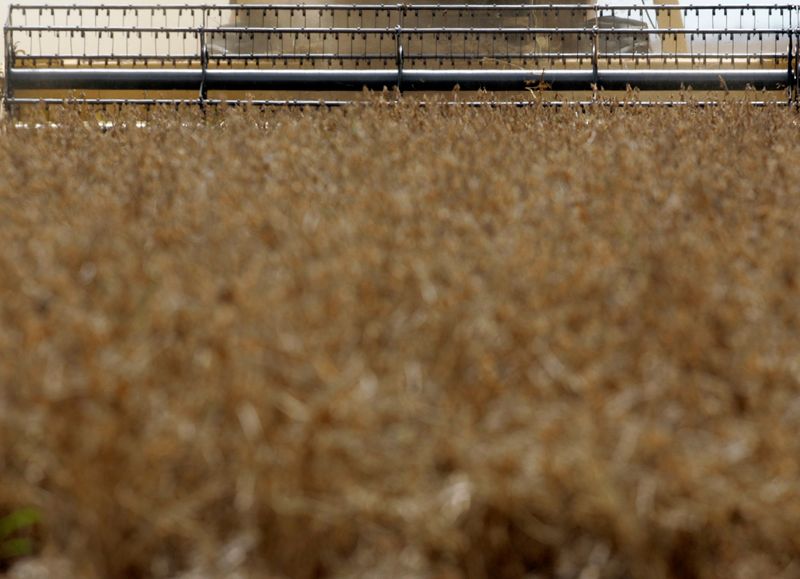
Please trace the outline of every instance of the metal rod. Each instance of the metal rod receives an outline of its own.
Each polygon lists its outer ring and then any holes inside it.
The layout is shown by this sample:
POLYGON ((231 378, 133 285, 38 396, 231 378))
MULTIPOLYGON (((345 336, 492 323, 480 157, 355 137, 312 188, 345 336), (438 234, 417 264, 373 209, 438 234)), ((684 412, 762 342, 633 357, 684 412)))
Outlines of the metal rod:
POLYGON ((794 44, 795 50, 795 55, 794 86, 795 106, 800 106, 800 32, 796 35, 794 44))
MULTIPOLYGON (((137 34, 196 34, 203 32, 222 36, 240 34, 371 34, 393 34, 394 27, 262 27, 217 27, 212 29, 172 27, 76 26, 12 26, 7 29, 12 32, 35 32, 91 34, 95 33, 112 34, 132 33, 137 34)), ((403 32, 407 34, 459 34, 521 34, 540 35, 544 34, 585 35, 591 32, 591 28, 505 27, 404 27, 403 32)), ((702 29, 670 28, 598 28, 603 35, 668 35, 672 34, 687 35, 719 35, 723 36, 760 35, 790 35, 790 30, 782 28, 767 29, 751 28, 702 29)))
POLYGON ((14 112, 12 104, 12 100, 14 97, 14 86, 11 71, 14 64, 15 51, 12 39, 12 35, 8 28, 11 21, 11 15, 9 15, 8 22, 4 28, 4 46, 5 50, 4 69, 4 81, 5 85, 3 88, 3 107, 9 116, 13 118, 14 112))
POLYGON ((791 34, 789 36, 789 44, 787 54, 787 68, 788 66, 787 74, 788 98, 791 103, 795 100, 794 89, 796 83, 794 79, 795 69, 793 62, 793 38, 791 34))
MULTIPOLYGON (((398 69, 354 70, 209 69, 205 72, 201 69, 24 69, 12 68, 10 76, 18 90, 198 90, 204 77, 207 90, 255 91, 268 90, 317 90, 324 91, 374 89, 397 86, 398 69)), ((595 80, 600 90, 625 90, 629 87, 644 90, 675 90, 692 87, 697 90, 718 90, 724 86, 731 90, 757 89, 780 90, 788 87, 785 70, 753 70, 731 69, 691 70, 589 70, 492 70, 470 69, 448 70, 421 70, 405 69, 402 74, 403 90, 408 91, 451 90, 457 86, 464 90, 525 90, 534 86, 546 86, 555 90, 591 90, 595 80)))
POLYGON ((503 4, 422 4, 418 5, 388 4, 332 4, 328 3, 300 4, 283 3, 277 4, 259 3, 233 5, 200 4, 196 5, 132 5, 81 4, 61 5, 41 4, 11 5, 15 10, 26 11, 59 11, 72 12, 81 10, 102 11, 124 11, 145 10, 168 11, 209 10, 218 11, 299 10, 359 10, 392 11, 403 5, 421 11, 463 10, 520 10, 543 11, 556 10, 587 11, 601 9, 620 12, 663 11, 722 11, 727 10, 744 11, 761 10, 784 11, 797 9, 797 5, 792 3, 767 5, 761 4, 753 4, 734 6, 723 3, 711 3, 684 5, 647 5, 632 3, 623 5, 566 4, 562 3, 542 4, 511 3, 503 4))
MULTIPOLYGON (((395 52, 357 54, 286 52, 275 52, 269 53, 251 52, 240 54, 209 54, 209 62, 268 60, 391 60, 396 56, 395 52)), ((184 62, 200 61, 200 53, 180 56, 152 54, 121 56, 109 54, 92 55, 70 54, 54 54, 19 57, 19 61, 27 63, 46 62, 132 62, 184 62)), ((593 52, 585 52, 523 52, 519 54, 470 52, 445 56, 434 52, 419 52, 406 55, 408 59, 424 59, 431 60, 443 58, 449 60, 481 59, 498 60, 521 60, 525 59, 552 60, 565 60, 590 59, 593 52)), ((602 51, 598 53, 598 60, 650 60, 679 59, 702 59, 697 54, 657 52, 621 54, 617 52, 602 51)), ((773 52, 753 54, 740 52, 709 56, 705 60, 748 61, 746 60, 782 61, 788 57, 785 52, 773 52)))
MULTIPOLYGON (((673 107, 677 106, 706 107, 719 105, 721 101, 658 100, 648 101, 619 99, 593 100, 540 100, 534 99, 509 101, 491 100, 476 100, 442 101, 434 104, 482 107, 528 107, 532 106, 551 107, 574 106, 578 107, 611 106, 627 108, 673 107)), ((77 98, 28 98, 23 97, 12 99, 15 104, 24 105, 62 106, 72 104, 107 107, 132 105, 145 106, 196 106, 197 101, 193 99, 151 99, 77 98)), ((212 106, 299 106, 303 107, 315 106, 371 105, 373 101, 365 101, 318 99, 208 99, 205 104, 212 106)), ((749 105, 760 107, 774 106, 779 107, 787 106, 786 101, 763 101, 745 101, 749 105)), ((401 102, 400 100, 387 100, 380 104, 391 105, 401 102)), ((418 101, 419 106, 429 106, 433 103, 418 101)))

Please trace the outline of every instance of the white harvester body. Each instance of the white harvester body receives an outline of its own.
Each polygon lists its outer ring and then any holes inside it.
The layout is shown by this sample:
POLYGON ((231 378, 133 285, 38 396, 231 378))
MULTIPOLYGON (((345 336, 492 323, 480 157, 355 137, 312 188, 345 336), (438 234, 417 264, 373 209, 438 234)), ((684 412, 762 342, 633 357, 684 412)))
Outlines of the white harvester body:
MULTIPOLYGON (((779 31, 785 28, 785 15, 780 9, 770 10, 764 8, 775 7, 775 3, 768 0, 727 0, 724 4, 725 10, 713 10, 699 9, 709 5, 709 1, 697 0, 603 0, 595 3, 598 15, 602 17, 615 16, 622 19, 630 6, 657 7, 674 7, 674 9, 637 12, 633 18, 644 28, 656 30, 674 29, 692 31, 716 31, 718 36, 709 43, 707 34, 683 35, 651 34, 649 38, 649 50, 693 54, 697 56, 726 55, 751 50, 753 41, 759 39, 738 35, 725 34, 729 30, 764 30, 779 31), (641 19, 641 13, 646 17, 641 19)), ((789 34, 780 34, 775 47, 779 50, 788 50, 789 34)))
MULTIPOLYGON (((601 29, 622 28, 653 30, 652 34, 610 38, 604 43, 610 52, 629 51, 691 55, 700 57, 723 56, 752 51, 754 42, 763 40, 757 37, 749 38, 740 34, 729 35, 728 30, 781 30, 786 28, 785 13, 778 9, 771 11, 763 9, 778 5, 769 0, 727 0, 724 4, 725 10, 708 10, 709 0, 602 0, 595 2, 584 0, 535 0, 526 2, 475 0, 414 0, 406 3, 409 7, 437 4, 442 6, 455 5, 527 4, 542 5, 550 3, 585 8, 574 12, 540 13, 536 25, 558 28, 585 26, 591 27, 595 18, 601 29), (676 30, 674 34, 659 31, 676 30), (703 31, 694 35, 690 31, 703 31), (730 10, 739 6, 740 10, 730 10)), ((786 33, 770 43, 772 50, 788 51, 789 38, 786 33)), ((504 18, 493 15, 481 20, 480 26, 505 26, 504 18)), ((231 0, 232 5, 263 5, 265 0, 231 0)), ((242 13, 236 25, 252 25, 248 13, 242 13)), ((314 21, 313 14, 311 24, 321 26, 330 25, 325 15, 314 21)))

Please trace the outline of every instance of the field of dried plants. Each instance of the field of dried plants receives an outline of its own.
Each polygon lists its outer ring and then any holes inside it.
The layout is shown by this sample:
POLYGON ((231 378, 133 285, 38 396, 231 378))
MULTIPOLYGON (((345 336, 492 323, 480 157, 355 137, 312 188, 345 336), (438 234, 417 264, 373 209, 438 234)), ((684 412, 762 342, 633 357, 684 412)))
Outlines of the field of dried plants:
POLYGON ((455 578, 800 578, 800 142, 796 112, 729 105, 714 109, 572 110, 387 106, 372 105, 338 110, 209 113, 156 111, 137 129, 130 111, 106 131, 69 111, 51 128, 0 126, 0 518, 26 508, 39 522, 0 534, 0 541, 32 547, 32 557, 7 556, 0 564, 12 578, 406 577, 455 578))

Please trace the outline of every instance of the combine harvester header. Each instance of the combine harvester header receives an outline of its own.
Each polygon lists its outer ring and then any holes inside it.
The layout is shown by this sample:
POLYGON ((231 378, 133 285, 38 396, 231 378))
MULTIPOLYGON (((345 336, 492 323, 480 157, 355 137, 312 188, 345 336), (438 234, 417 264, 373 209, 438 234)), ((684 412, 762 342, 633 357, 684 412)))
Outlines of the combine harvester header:
POLYGON ((403 92, 472 91, 506 92, 512 102, 595 99, 634 89, 648 92, 651 101, 672 102, 688 87, 703 96, 748 89, 759 91, 756 101, 797 102, 800 6, 793 4, 736 3, 714 4, 673 0, 628 2, 553 4, 234 4, 197 6, 153 5, 119 6, 11 5, 5 32, 5 106, 12 111, 23 105, 71 101, 91 104, 192 102, 202 104, 253 102, 262 104, 340 102, 358 99, 363 88, 403 92))

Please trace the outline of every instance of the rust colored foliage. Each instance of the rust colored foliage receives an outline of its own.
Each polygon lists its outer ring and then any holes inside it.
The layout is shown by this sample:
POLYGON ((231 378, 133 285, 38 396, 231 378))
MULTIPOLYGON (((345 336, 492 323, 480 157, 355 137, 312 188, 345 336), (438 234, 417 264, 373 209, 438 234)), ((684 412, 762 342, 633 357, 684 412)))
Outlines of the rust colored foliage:
POLYGON ((579 110, 389 106, 375 104, 330 111, 258 111, 120 113, 115 126, 102 131, 75 111, 55 114, 58 127, 17 129, 6 120, 0 140, 0 516, 27 507, 37 511, 36 556, 4 564, 12 577, 369 577, 748 578, 800 576, 800 142, 795 112, 729 104, 715 109, 579 110))

